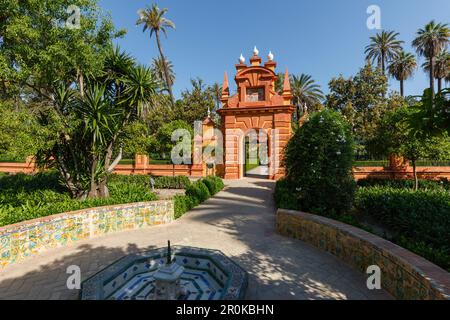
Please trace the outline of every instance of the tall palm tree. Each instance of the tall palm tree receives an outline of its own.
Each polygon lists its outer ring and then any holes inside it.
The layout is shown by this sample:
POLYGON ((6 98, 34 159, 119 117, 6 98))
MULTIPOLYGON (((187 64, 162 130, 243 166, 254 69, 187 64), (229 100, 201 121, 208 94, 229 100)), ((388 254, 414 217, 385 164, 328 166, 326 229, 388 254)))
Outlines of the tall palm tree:
POLYGON ((444 49, 446 48, 449 42, 450 33, 450 29, 448 28, 447 24, 435 23, 435 21, 431 21, 421 29, 419 29, 417 33, 417 37, 413 40, 412 44, 416 49, 418 54, 425 57, 430 60, 429 67, 430 89, 431 89, 432 99, 434 99, 434 91, 435 59, 438 54, 444 49))
POLYGON ((315 83, 315 82, 310 75, 304 74, 303 73, 299 76, 293 75, 290 76, 290 81, 291 89, 293 97, 293 102, 297 109, 297 115, 299 119, 300 114, 300 110, 305 107, 309 108, 313 107, 320 103, 324 99, 324 95, 319 85, 315 83))
MULTIPOLYGON (((162 61, 167 61, 164 55, 161 44, 160 37, 160 31, 167 37, 167 29, 170 28, 176 29, 174 23, 170 20, 164 17, 168 10, 167 8, 160 9, 156 4, 151 5, 153 6, 138 10, 139 18, 135 24, 139 25, 143 24, 143 32, 150 30, 150 37, 155 34, 157 44, 160 55, 162 61)), ((169 71, 167 67, 163 69, 164 71, 165 80, 172 102, 174 102, 173 94, 170 79, 169 71)))
POLYGON ((400 82, 400 91, 402 98, 404 95, 404 81, 411 76, 414 70, 417 66, 416 57, 412 54, 401 51, 393 58, 388 67, 389 74, 393 77, 400 82))
MULTIPOLYGON (((442 80, 447 78, 446 82, 447 81, 450 74, 450 54, 447 50, 443 50, 436 56, 435 60, 434 69, 434 78, 437 79, 438 83, 438 91, 439 93, 442 89, 442 80)), ((425 71, 429 72, 431 66, 429 58, 425 63, 423 63, 422 67, 425 71)))
POLYGON ((152 69, 156 76, 164 83, 165 81, 165 74, 166 70, 167 70, 169 82, 169 87, 172 87, 174 83, 175 79, 175 73, 173 70, 173 64, 168 60, 163 61, 161 57, 158 57, 153 59, 152 65, 152 69))
POLYGON ((385 73, 385 67, 386 63, 395 57, 402 49, 403 41, 397 39, 399 33, 392 31, 383 31, 370 38, 371 42, 365 49, 366 59, 371 60, 372 62, 376 61, 381 68, 384 76, 385 73))

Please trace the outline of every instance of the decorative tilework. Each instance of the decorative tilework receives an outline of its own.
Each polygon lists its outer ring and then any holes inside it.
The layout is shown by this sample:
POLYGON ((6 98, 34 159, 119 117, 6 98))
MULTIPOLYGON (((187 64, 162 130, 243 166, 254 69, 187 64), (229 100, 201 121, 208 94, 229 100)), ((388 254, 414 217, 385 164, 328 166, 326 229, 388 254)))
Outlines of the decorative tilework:
POLYGON ((172 200, 157 201, 93 208, 50 216, 24 222, 0 228, 0 270, 6 266, 49 249, 68 245, 77 241, 92 238, 114 232, 137 229, 159 224, 168 223, 174 221, 174 205, 172 200))
MULTIPOLYGON (((178 298, 181 300, 232 300, 244 298, 248 282, 247 272, 220 251, 197 248, 173 246, 173 259, 179 262, 185 269, 181 279, 183 285, 186 290, 187 294, 178 298)), ((88 300, 104 300, 108 299, 119 300, 144 300, 149 298, 154 290, 154 280, 153 275, 166 260, 166 247, 136 254, 128 255, 102 270, 82 283, 81 298, 88 300)))

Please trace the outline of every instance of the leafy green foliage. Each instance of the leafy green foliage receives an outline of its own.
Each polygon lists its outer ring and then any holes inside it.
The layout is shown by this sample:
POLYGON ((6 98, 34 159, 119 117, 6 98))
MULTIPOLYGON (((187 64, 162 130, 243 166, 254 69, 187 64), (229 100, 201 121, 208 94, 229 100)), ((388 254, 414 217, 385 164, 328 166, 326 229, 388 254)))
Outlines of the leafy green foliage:
MULTIPOLYGON (((391 180, 393 179, 368 178, 356 181, 359 187, 371 187, 375 186, 402 189, 406 189, 411 188, 415 185, 413 180, 399 179, 391 180)), ((435 190, 450 190, 450 180, 443 178, 438 181, 421 179, 419 183, 420 189, 435 190)))
POLYGON ((298 210, 299 206, 297 196, 293 190, 295 190, 295 187, 291 185, 287 179, 281 179, 276 182, 274 196, 275 202, 278 208, 293 210, 298 210))
MULTIPOLYGON (((191 184, 189 178, 185 176, 163 176, 159 177, 154 177, 154 185, 155 189, 185 189, 191 184)), ((133 184, 136 183, 151 188, 151 175, 112 175, 110 180, 113 182, 129 184, 133 184)))
POLYGON ((209 176, 203 179, 202 180, 202 181, 207 187, 211 195, 215 195, 216 194, 224 188, 224 184, 222 179, 218 177, 213 176, 209 176))
POLYGON ((202 180, 197 181, 186 188, 186 195, 194 198, 197 199, 198 203, 200 203, 206 201, 211 195, 208 188, 204 183, 202 180))
POLYGON ((172 149, 178 142, 172 142, 172 136, 173 132, 177 130, 186 130, 190 135, 193 140, 194 135, 193 130, 193 126, 182 120, 176 120, 169 123, 165 124, 160 128, 158 130, 155 135, 155 139, 157 142, 157 150, 160 154, 164 156, 169 157, 172 149))
POLYGON ((378 68, 373 68, 370 64, 366 64, 366 66, 360 70, 356 76, 346 79, 341 76, 337 78, 332 79, 329 83, 330 92, 327 96, 325 106, 334 110, 340 111, 345 118, 351 125, 359 153, 366 153, 365 146, 367 140, 373 137, 380 120, 388 110, 392 110, 404 104, 404 99, 400 96, 394 94, 386 98, 388 86, 387 79, 378 68))
POLYGON ((353 152, 353 141, 349 126, 339 113, 329 110, 324 110, 313 115, 310 120, 301 127, 294 135, 289 142, 286 149, 285 163, 289 185, 294 188, 300 210, 326 215, 339 214, 351 209, 355 185, 352 174, 353 152))
POLYGON ((152 201, 157 199, 156 195, 152 193, 150 188, 142 181, 136 179, 132 181, 122 181, 118 180, 109 182, 110 197, 105 199, 94 199, 80 200, 72 199, 66 188, 60 181, 59 175, 55 172, 48 172, 35 175, 25 175, 21 174, 15 175, 0 176, 0 226, 16 223, 22 221, 50 215, 65 212, 100 206, 147 201, 152 201))
POLYGON ((218 192, 223 189, 224 185, 222 179, 215 177, 207 177, 196 182, 187 187, 185 196, 174 196, 175 208, 175 218, 177 219, 183 215, 183 214, 196 206, 218 192))
MULTIPOLYGON (((426 251, 432 251, 437 250, 436 255, 447 257, 447 261, 440 265, 446 268, 450 268, 450 225, 450 195, 449 191, 440 189, 434 190, 421 190, 415 191, 407 189, 402 189, 387 187, 372 187, 368 188, 358 188, 355 200, 355 208, 360 212, 371 216, 394 232, 394 241, 402 238, 401 244, 409 242, 414 243, 409 248, 418 248, 423 255, 426 251)), ((437 263, 443 263, 439 257, 439 261, 433 260, 437 263)), ((432 255, 424 256, 433 259, 432 255)))

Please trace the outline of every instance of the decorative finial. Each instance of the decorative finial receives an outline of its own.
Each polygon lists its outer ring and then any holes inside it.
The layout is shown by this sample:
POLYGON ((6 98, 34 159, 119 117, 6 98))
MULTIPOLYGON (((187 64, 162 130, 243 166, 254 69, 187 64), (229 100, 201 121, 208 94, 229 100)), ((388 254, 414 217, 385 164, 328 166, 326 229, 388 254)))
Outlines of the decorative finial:
POLYGON ((258 56, 259 52, 259 51, 256 46, 255 46, 253 50, 253 54, 256 56, 258 56))
POLYGON ((246 60, 242 54, 242 52, 239 59, 239 62, 242 64, 244 64, 246 60))
POLYGON ((210 108, 208 105, 208 110, 207 117, 210 118, 211 114, 210 108))
POLYGON ((166 264, 169 265, 172 263, 171 252, 170 240, 168 241, 167 256, 167 260, 166 264))
POLYGON ((273 61, 274 57, 274 56, 271 51, 270 51, 268 55, 268 59, 269 61, 273 61))

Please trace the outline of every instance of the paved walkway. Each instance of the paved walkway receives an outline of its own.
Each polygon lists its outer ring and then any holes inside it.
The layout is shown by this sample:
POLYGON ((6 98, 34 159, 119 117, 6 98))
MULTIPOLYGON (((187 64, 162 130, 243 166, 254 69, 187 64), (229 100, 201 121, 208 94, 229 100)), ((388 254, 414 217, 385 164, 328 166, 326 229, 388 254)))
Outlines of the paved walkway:
POLYGON ((52 250, 24 261, 9 266, 0 273, 0 299, 76 299, 79 291, 66 289, 66 268, 71 265, 80 265, 83 279, 128 253, 165 246, 168 239, 175 245, 185 245, 218 249, 233 258, 250 273, 250 278, 247 298, 252 299, 370 299, 391 298, 383 291, 369 291, 365 286, 366 279, 363 275, 354 271, 329 254, 320 251, 300 241, 283 237, 275 233, 275 210, 272 197, 274 183, 267 180, 246 179, 228 182, 228 188, 173 223, 134 231, 127 231, 80 242, 76 245, 52 250))

